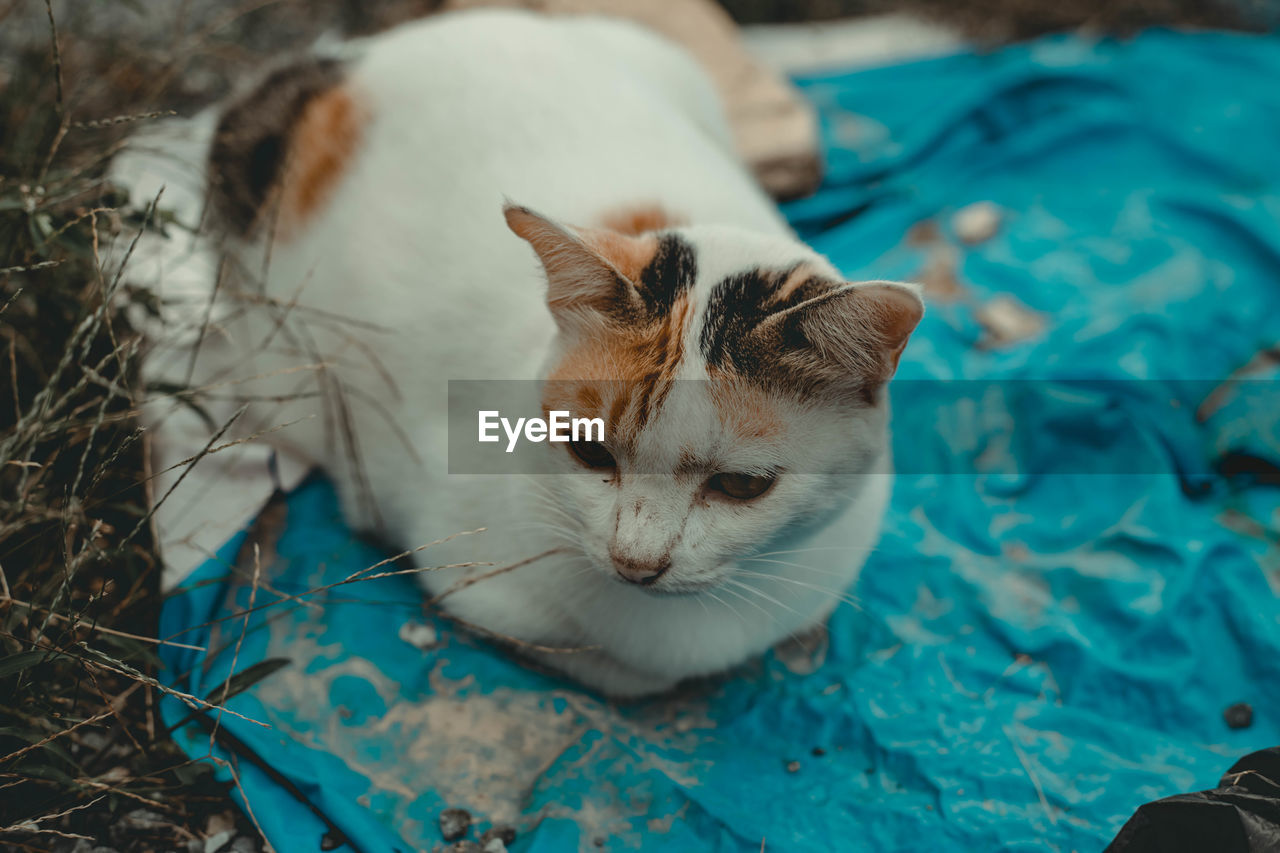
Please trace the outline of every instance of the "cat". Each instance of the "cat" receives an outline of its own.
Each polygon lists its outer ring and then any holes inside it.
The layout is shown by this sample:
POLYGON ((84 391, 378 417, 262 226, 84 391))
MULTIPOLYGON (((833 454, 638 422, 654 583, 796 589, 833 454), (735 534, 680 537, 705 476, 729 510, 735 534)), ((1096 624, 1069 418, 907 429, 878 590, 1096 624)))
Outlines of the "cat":
POLYGON ((631 697, 664 691, 685 679, 723 672, 824 621, 875 545, 891 488, 887 383, 924 308, 917 287, 893 282, 851 282, 796 237, 736 155, 722 107, 706 75, 679 48, 632 24, 600 18, 548 18, 515 10, 444 14, 283 65, 220 110, 208 145, 209 207, 226 255, 191 384, 233 389, 250 406, 234 427, 323 468, 336 484, 349 522, 410 550, 423 565, 452 567, 421 572, 427 592, 452 615, 605 695, 631 697), (550 475, 449 474, 447 413, 449 379, 553 380, 545 405, 608 421, 605 440, 539 444, 550 475))

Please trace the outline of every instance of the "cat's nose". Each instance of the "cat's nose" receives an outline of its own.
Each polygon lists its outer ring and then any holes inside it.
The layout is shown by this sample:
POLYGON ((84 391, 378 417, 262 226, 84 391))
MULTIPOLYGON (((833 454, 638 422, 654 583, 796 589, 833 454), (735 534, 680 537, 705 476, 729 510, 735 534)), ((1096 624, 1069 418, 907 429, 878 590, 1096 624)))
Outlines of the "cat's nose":
POLYGON ((610 555, 616 572, 626 581, 641 585, 648 585, 653 583, 665 573, 671 566, 671 561, 669 555, 664 555, 656 560, 650 559, 646 560, 620 555, 612 551, 610 555))

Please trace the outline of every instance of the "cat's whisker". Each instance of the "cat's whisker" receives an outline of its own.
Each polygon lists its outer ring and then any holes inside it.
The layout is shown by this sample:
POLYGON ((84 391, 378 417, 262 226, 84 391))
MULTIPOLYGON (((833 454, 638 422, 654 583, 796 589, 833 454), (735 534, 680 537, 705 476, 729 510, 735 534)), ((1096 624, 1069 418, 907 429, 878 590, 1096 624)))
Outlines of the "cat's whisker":
POLYGON ((556 520, 563 522, 571 526, 581 527, 582 523, 580 519, 575 517, 562 507, 556 505, 551 498, 544 498, 542 502, 535 507, 535 512, 544 512, 556 520))
POLYGON ((748 624, 745 618, 733 607, 730 604, 710 590, 707 590, 702 593, 708 596, 726 608, 738 618, 744 625, 748 624))
POLYGON ((535 494, 543 499, 548 506, 564 511, 563 507, 559 506, 557 502, 560 496, 555 490, 543 483, 535 481, 530 484, 536 490, 535 494))
POLYGON ((549 490, 544 486, 536 486, 543 491, 535 492, 533 496, 538 499, 537 509, 548 510, 556 512, 570 520, 579 521, 569 511, 559 504, 560 496, 549 490))
POLYGON ((797 579, 784 576, 754 572, 739 569, 738 574, 789 584, 804 589, 819 593, 847 604, 860 611, 865 611, 865 607, 860 600, 851 594, 843 591, 808 583, 797 579))
POLYGON ((565 520, 557 518, 531 518, 509 528, 513 530, 518 529, 545 528, 572 532, 576 534, 581 532, 581 528, 565 520))
POLYGON ((554 534, 569 543, 577 543, 579 533, 561 526, 543 522, 532 522, 512 526, 505 529, 510 532, 531 532, 535 531, 554 534))
POLYGON ((740 558, 742 562, 755 562, 779 565, 811 571, 821 574, 836 577, 842 576, 844 573, 811 565, 771 559, 764 559, 756 557, 750 557, 746 558, 740 558))
POLYGON ((799 617, 801 614, 793 608, 781 602, 777 599, 765 593, 758 588, 748 583, 731 578, 727 578, 725 583, 750 592, 756 595, 766 601, 791 613, 799 617))
POLYGON ((778 621, 776 615, 770 612, 753 600, 743 595, 728 585, 723 585, 719 588, 725 592, 754 607, 771 620, 776 623, 778 621))
POLYGON ((824 551, 843 551, 848 552, 855 556, 863 551, 868 549, 859 549, 848 546, 814 546, 816 547, 782 550, 774 551, 751 555, 753 558, 757 558, 806 553, 824 551))

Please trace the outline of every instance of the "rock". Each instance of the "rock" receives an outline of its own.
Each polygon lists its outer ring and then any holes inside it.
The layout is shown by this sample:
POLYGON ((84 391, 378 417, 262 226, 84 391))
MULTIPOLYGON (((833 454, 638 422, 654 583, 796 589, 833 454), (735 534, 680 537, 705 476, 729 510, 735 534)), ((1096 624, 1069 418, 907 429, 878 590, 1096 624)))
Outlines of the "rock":
POLYGON ((438 636, 436 629, 430 625, 414 621, 408 621, 401 626, 398 633, 398 638, 420 650, 425 650, 437 644, 438 636))
POLYGON ((987 347, 995 347, 1018 342, 1035 337, 1043 331, 1045 323, 1043 317, 1009 296, 1001 295, 993 298, 978 309, 975 317, 988 333, 982 344, 987 347))
POLYGON ((461 838, 467 833, 472 822, 472 815, 464 809, 453 808, 443 810, 439 817, 439 826, 442 837, 447 841, 454 841, 461 838))
POLYGON ((132 810, 118 818, 109 828, 108 834, 113 844, 132 847, 138 836, 155 837, 161 835, 169 836, 173 831, 171 822, 161 814, 144 808, 132 810))
POLYGON ((480 842, 483 846, 493 839, 497 839, 501 841, 504 846, 513 844, 517 836, 517 832, 513 827, 506 825, 495 825, 483 833, 480 837, 480 842))
POLYGON ((205 826, 204 833, 205 837, 212 837, 226 830, 234 830, 236 825, 234 816, 230 809, 210 816, 207 821, 205 826))
POLYGON ((234 829, 226 829, 217 832, 205 839, 203 849, 204 853, 218 853, 231 842, 235 835, 234 829))
POLYGON ((254 838, 246 835, 241 835, 234 840, 229 848, 228 853, 257 853, 258 847, 254 838))
POLYGON ((476 842, 469 840, 461 840, 447 848, 447 853, 484 853, 484 848, 482 848, 476 842))
POLYGON ((952 225, 957 237, 967 244, 978 244, 991 239, 997 232, 1001 223, 1000 209, 992 202, 977 202, 961 209, 953 215, 952 225))
POLYGON ((122 816, 116 824, 116 828, 134 830, 155 830, 169 827, 170 823, 162 814, 146 809, 135 809, 122 816))
POLYGON ((493 837, 483 843, 481 849, 485 853, 507 853, 507 847, 501 838, 493 837))
POLYGON ((1238 702, 1225 709, 1222 716, 1228 727, 1234 730, 1247 729, 1253 724, 1253 710, 1250 704, 1245 702, 1238 702))
POLYGON ((85 748, 94 753, 101 752, 111 745, 111 739, 104 734, 94 731, 86 731, 80 738, 80 742, 85 748))

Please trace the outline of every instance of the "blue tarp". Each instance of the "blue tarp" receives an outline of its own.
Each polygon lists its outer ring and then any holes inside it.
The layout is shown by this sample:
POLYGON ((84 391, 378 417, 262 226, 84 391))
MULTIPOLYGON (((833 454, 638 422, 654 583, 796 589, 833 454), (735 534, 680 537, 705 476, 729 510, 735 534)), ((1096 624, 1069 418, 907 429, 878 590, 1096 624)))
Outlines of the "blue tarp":
MULTIPOLYGON (((911 850, 1100 850, 1142 802, 1212 786, 1239 755, 1280 742, 1280 490, 1263 479, 1215 474, 1226 453, 1280 462, 1280 411, 1228 390, 1203 407, 1203 387, 1251 364, 1254 379, 1275 380, 1274 362, 1254 357, 1280 339, 1280 38, 1152 31, 1128 42, 1057 37, 1001 50, 798 81, 821 113, 828 171, 820 193, 785 209, 802 234, 851 278, 929 279, 934 298, 899 370, 903 380, 982 380, 986 389, 1033 379, 1039 421, 1009 441, 1009 424, 961 395, 942 404, 898 407, 894 452, 903 463, 883 541, 821 646, 780 651, 728 678, 668 699, 615 708, 567 683, 521 668, 492 646, 422 612, 413 579, 399 576, 348 584, 298 600, 277 599, 339 580, 385 556, 344 529, 330 486, 314 477, 290 495, 262 538, 263 579, 246 622, 254 561, 241 534, 166 603, 161 634, 211 651, 165 648, 165 679, 180 690, 215 699, 227 673, 273 657, 292 661, 227 704, 258 724, 223 713, 217 724, 272 769, 216 746, 238 772, 241 794, 278 851, 315 851, 327 828, 300 796, 363 851, 428 849, 440 841, 435 816, 448 805, 520 827, 514 851, 628 850, 733 851, 911 850), (952 213, 981 200, 1004 212, 995 238, 969 246, 952 233, 952 213), (1250 728, 1229 729, 1222 710, 1239 701, 1255 708, 1250 728), (1094 469, 1081 475, 1070 460, 1087 451, 1094 469)), ((209 725, 186 724, 178 737, 194 757, 210 753, 209 725)), ((170 724, 190 710, 167 697, 170 724)))

